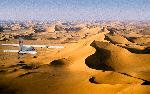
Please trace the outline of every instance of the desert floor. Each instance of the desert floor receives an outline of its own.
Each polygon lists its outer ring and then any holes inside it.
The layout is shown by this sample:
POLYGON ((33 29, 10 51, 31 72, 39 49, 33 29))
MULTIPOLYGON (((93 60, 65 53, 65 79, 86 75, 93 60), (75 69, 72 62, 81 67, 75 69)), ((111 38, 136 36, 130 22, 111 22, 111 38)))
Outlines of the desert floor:
MULTIPOLYGON (((44 41, 40 40, 25 40, 25 44, 38 44, 47 43, 47 45, 59 45, 64 46, 64 49, 60 49, 36 48, 38 54, 35 56, 27 54, 23 55, 22 57, 18 59, 18 53, 8 53, 0 52, 0 94, 150 94, 150 62, 149 45, 145 43, 145 45, 139 45, 145 40, 140 38, 134 39, 131 41, 127 40, 127 37, 136 35, 134 34, 126 35, 126 37, 120 34, 112 34, 108 32, 101 32, 79 39, 74 42, 68 42, 62 43, 58 42, 55 44, 53 42, 49 42, 49 40, 44 41)), ((19 49, 16 47, 0 46, 0 50, 7 49, 19 49)), ((17 43, 17 40, 13 40, 9 41, 0 41, 0 44, 5 43, 17 43)))

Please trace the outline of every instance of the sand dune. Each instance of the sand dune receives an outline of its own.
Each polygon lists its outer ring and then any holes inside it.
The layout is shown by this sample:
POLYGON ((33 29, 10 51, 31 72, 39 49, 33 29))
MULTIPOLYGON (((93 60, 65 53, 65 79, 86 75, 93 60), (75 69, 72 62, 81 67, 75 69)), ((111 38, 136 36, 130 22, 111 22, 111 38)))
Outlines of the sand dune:
POLYGON ((137 70, 137 68, 139 68, 141 67, 142 70, 142 66, 146 68, 146 66, 149 66, 149 62, 150 62, 149 60, 150 56, 145 54, 145 55, 140 54, 138 55, 139 54, 134 54, 125 49, 109 43, 107 42, 101 42, 95 41, 91 44, 95 49, 96 47, 96 51, 95 54, 94 54, 90 56, 86 59, 86 64, 92 67, 97 66, 94 68, 99 69, 103 68, 102 69, 106 67, 106 70, 108 69, 109 70, 113 70, 123 72, 133 72, 137 70), (143 60, 143 58, 138 58, 140 57, 145 57, 144 59, 146 60, 143 60), (98 65, 94 65, 94 63, 96 64, 98 65), (102 64, 102 67, 99 67, 101 66, 102 64), (103 67, 104 65, 105 67, 103 67))
POLYGON ((124 37, 118 34, 112 34, 114 35, 108 34, 107 34, 105 38, 107 40, 114 44, 131 44, 131 42, 129 41, 124 37))
POLYGON ((139 37, 141 38, 136 38, 132 40, 134 42, 139 44, 144 43, 150 42, 150 38, 148 37, 139 37))
MULTIPOLYGON (((62 49, 37 49, 38 53, 37 57, 35 58, 29 55, 25 55, 26 58, 17 59, 17 54, 13 59, 9 58, 6 60, 2 60, 8 62, 1 68, 0 75, 0 91, 4 94, 118 94, 129 94, 133 93, 138 94, 149 94, 150 92, 149 90, 150 88, 141 84, 145 83, 149 83, 150 79, 149 75, 149 66, 150 58, 149 54, 138 54, 132 53, 126 49, 122 47, 113 44, 107 40, 104 40, 108 32, 98 32, 101 30, 98 28, 88 29, 83 33, 92 32, 91 36, 86 36, 88 37, 80 39, 75 43, 68 43, 60 44, 66 48, 62 49), (16 61, 11 61, 14 59, 16 61)), ((115 35, 113 36, 109 36, 111 40, 116 42, 118 44, 133 44, 127 40, 123 37, 119 35, 115 35)))
POLYGON ((71 62, 71 61, 68 60, 64 58, 62 59, 55 60, 50 63, 51 66, 64 66, 72 63, 71 62))
POLYGON ((119 73, 111 71, 107 71, 99 73, 98 73, 95 75, 93 76, 95 77, 94 81, 98 83, 96 84, 113 84, 111 85, 118 84, 141 84, 145 81, 139 80, 141 79, 137 79, 133 77, 132 77, 119 73))

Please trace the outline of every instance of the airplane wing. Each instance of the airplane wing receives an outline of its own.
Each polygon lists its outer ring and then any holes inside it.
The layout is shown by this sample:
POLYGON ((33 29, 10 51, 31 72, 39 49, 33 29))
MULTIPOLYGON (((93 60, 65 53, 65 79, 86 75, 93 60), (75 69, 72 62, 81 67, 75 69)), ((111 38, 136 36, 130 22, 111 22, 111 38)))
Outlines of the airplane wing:
MULTIPOLYGON (((64 46, 54 46, 42 45, 22 45, 26 47, 31 47, 31 46, 35 48, 64 48, 64 46)), ((0 45, 7 46, 14 46, 15 47, 20 45, 18 44, 2 44, 0 45)))
POLYGON ((19 50, 3 50, 3 52, 19 52, 19 50))
MULTIPOLYGON (((29 47, 33 46, 31 47, 39 47, 42 48, 40 47, 45 48, 48 46, 44 45, 22 45, 28 47, 29 47)), ((2 44, 0 45, 7 46, 15 46, 15 47, 20 45, 18 44, 2 44)))
POLYGON ((64 48, 64 46, 47 46, 47 48, 64 48))
POLYGON ((35 51, 25 51, 13 50, 4 50, 1 52, 11 52, 12 53, 13 52, 18 53, 18 52, 22 54, 28 53, 31 54, 37 54, 37 52, 35 51))
POLYGON ((19 44, 2 44, 0 45, 7 46, 15 46, 16 47, 17 46, 18 48, 19 44))
POLYGON ((29 54, 37 54, 37 52, 35 51, 19 51, 19 53, 24 54, 28 53, 29 54))
POLYGON ((48 46, 44 45, 22 45, 28 47, 29 47, 33 46, 31 47, 38 48, 46 48, 48 46))
POLYGON ((41 45, 22 45, 28 47, 29 47, 33 46, 31 47, 38 48, 64 48, 64 46, 53 46, 41 45))

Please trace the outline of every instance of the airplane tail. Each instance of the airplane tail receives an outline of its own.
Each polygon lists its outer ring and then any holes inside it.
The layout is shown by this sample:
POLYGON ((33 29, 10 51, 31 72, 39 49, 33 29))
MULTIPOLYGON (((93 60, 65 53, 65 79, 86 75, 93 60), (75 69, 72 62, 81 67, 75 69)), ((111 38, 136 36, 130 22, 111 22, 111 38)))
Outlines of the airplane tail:
POLYGON ((23 40, 20 36, 19 41, 19 51, 22 51, 23 49, 23 40))

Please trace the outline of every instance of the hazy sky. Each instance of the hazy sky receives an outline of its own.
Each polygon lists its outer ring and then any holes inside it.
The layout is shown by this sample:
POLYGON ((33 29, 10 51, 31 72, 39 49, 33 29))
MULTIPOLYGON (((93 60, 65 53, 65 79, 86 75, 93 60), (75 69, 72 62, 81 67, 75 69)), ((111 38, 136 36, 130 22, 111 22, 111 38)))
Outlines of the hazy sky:
POLYGON ((89 20, 150 20, 150 0, 0 0, 0 19, 4 19, 5 20, 9 19, 22 20, 30 19, 43 20, 89 20))

